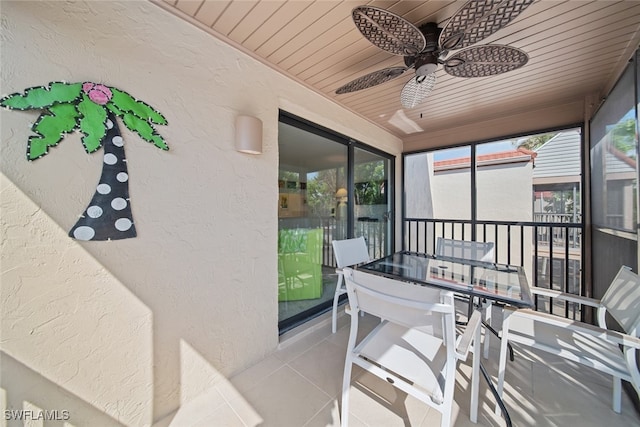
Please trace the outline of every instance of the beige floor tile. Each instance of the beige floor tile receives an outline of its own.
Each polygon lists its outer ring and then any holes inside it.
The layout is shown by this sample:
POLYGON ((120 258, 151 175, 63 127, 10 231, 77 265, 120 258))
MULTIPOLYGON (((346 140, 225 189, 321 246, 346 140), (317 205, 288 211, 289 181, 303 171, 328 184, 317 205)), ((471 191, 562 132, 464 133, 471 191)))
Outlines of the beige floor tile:
MULTIPOLYGON (((359 317, 359 329, 357 337, 358 342, 363 338, 377 326, 380 324, 380 318, 366 314, 359 317)), ((347 345, 350 332, 350 316, 345 316, 349 322, 345 326, 341 328, 334 334, 330 334, 327 339, 333 343, 340 346, 346 350, 347 345)))
MULTIPOLYGON (((218 381, 215 387, 216 389, 223 397, 238 418, 247 426, 256 426, 261 424, 263 420, 252 405, 245 399, 243 392, 236 388, 231 381, 218 381)), ((246 387, 245 392, 250 389, 253 387, 246 387)), ((258 372, 262 373, 264 369, 259 369, 258 372)), ((212 425, 226 425, 224 424, 209 424, 212 425)))
POLYGON ((560 425, 556 422, 572 423, 580 420, 582 425, 605 426, 621 426, 640 425, 640 423, 630 400, 626 394, 622 392, 622 414, 616 414, 612 408, 612 386, 585 381, 589 377, 592 370, 585 368, 579 378, 557 372, 559 365, 555 364, 553 368, 540 364, 536 364, 533 369, 534 373, 534 380, 533 385, 534 393, 532 397, 536 408, 548 425, 560 425))
POLYGON ((199 421, 211 415, 217 410, 224 406, 228 406, 225 399, 215 388, 212 388, 181 406, 175 413, 154 424, 154 427, 189 427, 198 425, 199 421))
POLYGON ((326 338, 330 332, 330 325, 329 328, 324 328, 316 330, 301 338, 292 340, 293 342, 284 343, 281 348, 274 353, 274 357, 286 363, 298 357, 302 354, 312 349, 316 345, 326 338))
POLYGON ((331 397, 337 397, 341 391, 345 354, 345 348, 338 346, 327 340, 323 340, 310 351, 305 353, 288 363, 288 365, 312 382, 331 397))
POLYGON ((422 402, 397 389, 385 381, 362 370, 354 371, 350 393, 350 402, 349 415, 357 418, 369 426, 403 426, 410 425, 419 426, 430 408, 422 402))
MULTIPOLYGON (((255 387, 244 393, 244 399, 264 421, 260 427, 298 427, 302 426, 314 417, 332 398, 288 366, 284 366, 260 382, 255 387)), ((232 406, 236 403, 231 401, 232 406)))
MULTIPOLYGON (((350 326, 348 316, 343 316, 336 334, 331 334, 330 326, 319 328, 296 340, 228 381, 219 381, 214 388, 185 405, 161 426, 335 427, 340 425, 341 386, 344 361, 350 326)), ((595 427, 640 426, 640 416, 636 413, 628 396, 624 392, 622 414, 615 414, 611 407, 611 380, 609 376, 556 357, 516 346, 515 361, 507 363, 504 401, 516 427, 577 426, 595 427)), ((441 414, 425 404, 397 390, 390 384, 367 373, 359 367, 353 367, 349 421, 351 427, 435 426, 440 424, 441 414)), ((484 379, 480 377, 480 403, 478 424, 469 421, 471 357, 460 365, 456 383, 453 424, 457 427, 504 427, 504 417, 494 414, 495 400, 484 379)), ((481 360, 496 384, 500 341, 492 339, 489 359, 481 360)), ((379 319, 368 315, 359 319, 364 327, 359 339, 379 324, 379 319)))
MULTIPOLYGON (((338 401, 334 398, 314 416, 304 427, 340 427, 340 415, 338 401)), ((359 421, 355 421, 350 427, 366 427, 363 423, 358 424, 359 421)))
MULTIPOLYGON (((228 405, 224 405, 205 417, 199 420, 193 424, 193 427, 210 427, 214 426, 235 427, 245 427, 245 423, 241 420, 232 408, 228 405)), ((257 426, 259 424, 253 424, 257 426)))
POLYGON ((230 381, 236 389, 240 392, 248 391, 277 370, 284 366, 284 361, 272 355, 232 377, 230 381))

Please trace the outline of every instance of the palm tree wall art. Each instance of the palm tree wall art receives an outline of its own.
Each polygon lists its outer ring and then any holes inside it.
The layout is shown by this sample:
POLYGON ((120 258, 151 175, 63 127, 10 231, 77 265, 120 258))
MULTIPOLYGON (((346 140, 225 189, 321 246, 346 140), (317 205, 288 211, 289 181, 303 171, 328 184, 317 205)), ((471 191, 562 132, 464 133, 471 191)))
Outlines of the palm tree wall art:
POLYGON ((92 240, 97 241, 133 238, 137 235, 130 205, 128 182, 129 178, 123 140, 115 117, 120 118, 127 128, 162 150, 169 149, 163 138, 156 131, 154 125, 167 125, 163 115, 147 104, 116 88, 90 82, 78 83, 52 82, 45 86, 28 88, 22 93, 17 93, 0 98, 0 105, 14 110, 44 110, 32 127, 33 135, 29 137, 27 147, 27 160, 36 160, 49 153, 49 148, 55 146, 69 133, 78 130, 83 134, 82 143, 87 153, 93 153, 104 147, 102 174, 94 195, 84 213, 70 231, 69 236, 78 240, 92 240))

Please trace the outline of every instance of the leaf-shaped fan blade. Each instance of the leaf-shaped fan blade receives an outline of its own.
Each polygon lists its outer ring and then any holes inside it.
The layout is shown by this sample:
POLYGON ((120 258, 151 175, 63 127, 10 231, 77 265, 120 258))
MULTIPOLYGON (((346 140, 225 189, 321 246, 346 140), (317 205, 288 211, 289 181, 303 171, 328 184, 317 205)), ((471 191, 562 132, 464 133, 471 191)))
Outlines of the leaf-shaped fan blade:
POLYGON ((426 41, 421 31, 415 26, 401 17, 386 10, 370 6, 360 6, 353 9, 352 13, 353 21, 360 32, 374 45, 392 54, 404 56, 411 55, 415 55, 423 50, 426 45, 426 41))
POLYGON ((401 103, 404 108, 414 108, 423 101, 434 88, 436 81, 435 72, 426 76, 417 76, 408 81, 403 88, 401 94, 401 103))
POLYGON ((528 62, 528 55, 520 49, 502 45, 483 45, 472 47, 458 51, 444 61, 444 68, 446 72, 454 76, 461 77, 484 77, 504 73, 521 67, 528 62))
POLYGON ((474 44, 496 32, 507 25, 535 0, 471 0, 452 16, 440 34, 439 43, 441 49, 445 50, 460 49, 474 44))
POLYGON ((402 75, 408 68, 404 67, 391 67, 389 68, 381 69, 360 77, 342 86, 336 90, 336 94, 342 94, 357 91, 381 84, 402 75))

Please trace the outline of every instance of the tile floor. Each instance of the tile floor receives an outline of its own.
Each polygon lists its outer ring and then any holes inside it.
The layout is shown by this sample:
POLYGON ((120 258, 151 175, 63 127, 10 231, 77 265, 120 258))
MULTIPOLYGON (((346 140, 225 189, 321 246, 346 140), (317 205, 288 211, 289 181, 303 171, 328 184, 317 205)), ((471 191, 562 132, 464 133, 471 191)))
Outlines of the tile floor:
MULTIPOLYGON (((339 399, 345 351, 349 332, 348 316, 341 316, 337 334, 330 333, 330 318, 325 315, 305 332, 284 340, 277 352, 229 380, 223 380, 213 389, 185 405, 176 413, 153 427, 178 426, 233 426, 314 427, 339 426, 339 399)), ((516 360, 508 365, 505 399, 514 426, 640 426, 640 417, 635 411, 629 398, 623 393, 622 414, 617 414, 611 410, 611 382, 608 376, 546 354, 544 364, 540 354, 516 348, 516 360)), ((351 427, 436 426, 440 424, 440 413, 396 390, 387 383, 356 369, 352 385, 352 399, 349 423, 351 427)), ((469 401, 468 382, 471 369, 469 363, 459 365, 453 417, 455 426, 474 426, 469 419, 469 401)), ((477 426, 505 426, 504 419, 493 412, 495 403, 485 382, 481 379, 480 399, 481 405, 477 426)), ((494 379, 497 372, 498 343, 494 338, 489 359, 482 362, 494 379)), ((365 316, 363 320, 371 328, 377 324, 377 319, 365 316)))

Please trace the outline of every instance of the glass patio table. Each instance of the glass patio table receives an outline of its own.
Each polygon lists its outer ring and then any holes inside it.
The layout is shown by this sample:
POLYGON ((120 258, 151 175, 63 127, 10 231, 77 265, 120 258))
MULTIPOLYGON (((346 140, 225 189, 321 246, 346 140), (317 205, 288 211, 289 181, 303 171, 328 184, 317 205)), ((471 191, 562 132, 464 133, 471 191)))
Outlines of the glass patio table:
POLYGON ((533 299, 522 267, 488 262, 402 251, 373 261, 358 267, 358 269, 397 280, 405 281, 427 286, 434 286, 475 297, 484 298, 521 308, 530 308, 534 306, 533 299))
MULTIPOLYGON (((469 295, 471 301, 476 297, 489 299, 500 303, 507 304, 520 308, 530 308, 534 306, 533 299, 522 267, 496 263, 402 251, 373 261, 356 268, 360 270, 397 280, 409 282, 424 286, 431 286, 469 295)), ((508 427, 512 425, 510 417, 506 408, 483 365, 480 363, 481 371, 502 411, 508 427)), ((489 325, 483 322, 486 328, 497 335, 496 331, 489 325)), ((474 305, 470 301, 469 308, 470 315, 474 305)))

